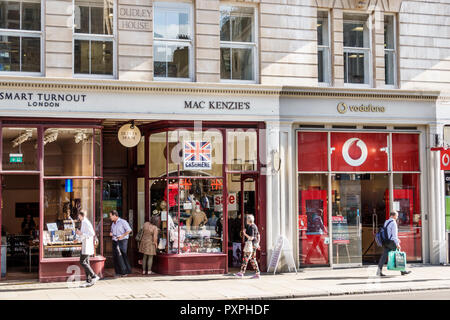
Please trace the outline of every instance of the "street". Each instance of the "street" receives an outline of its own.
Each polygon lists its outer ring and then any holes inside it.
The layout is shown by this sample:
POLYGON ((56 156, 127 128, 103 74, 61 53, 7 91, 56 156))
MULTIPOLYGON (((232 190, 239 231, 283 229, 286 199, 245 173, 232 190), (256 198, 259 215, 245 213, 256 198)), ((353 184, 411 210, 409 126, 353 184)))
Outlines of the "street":
POLYGON ((388 293, 372 294, 352 295, 344 295, 323 297, 309 298, 300 298, 294 300, 312 300, 310 299, 319 300, 450 300, 450 290, 428 290, 424 291, 416 291, 408 292, 388 293))

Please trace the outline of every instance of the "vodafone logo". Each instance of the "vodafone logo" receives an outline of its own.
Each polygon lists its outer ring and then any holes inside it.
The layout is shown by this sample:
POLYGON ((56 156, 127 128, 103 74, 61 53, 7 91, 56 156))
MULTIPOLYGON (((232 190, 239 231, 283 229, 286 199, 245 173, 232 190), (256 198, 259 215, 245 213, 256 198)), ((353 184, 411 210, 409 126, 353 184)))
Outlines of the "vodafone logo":
MULTIPOLYGON (((342 148, 342 154, 343 158, 347 164, 348 164, 355 167, 361 166, 366 160, 368 155, 368 150, 366 145, 361 139, 357 138, 349 138, 344 144, 342 148), (350 147, 356 142, 356 146, 361 150, 361 154, 359 158, 358 159, 354 159, 349 155, 349 151, 350 147)), ((450 157, 449 160, 450 162, 450 157)))
POLYGON ((444 153, 441 160, 442 161, 442 165, 446 167, 449 166, 450 162, 450 157, 448 153, 444 153))

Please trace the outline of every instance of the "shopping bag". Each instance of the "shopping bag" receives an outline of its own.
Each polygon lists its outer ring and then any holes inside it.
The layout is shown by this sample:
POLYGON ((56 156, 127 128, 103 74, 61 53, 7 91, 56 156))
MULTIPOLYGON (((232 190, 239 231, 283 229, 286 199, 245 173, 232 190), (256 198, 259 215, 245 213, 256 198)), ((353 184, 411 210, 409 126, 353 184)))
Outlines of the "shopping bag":
POLYGON ((398 250, 394 250, 396 251, 390 251, 388 257, 388 263, 387 268, 388 270, 399 271, 406 271, 406 255, 405 253, 398 250))

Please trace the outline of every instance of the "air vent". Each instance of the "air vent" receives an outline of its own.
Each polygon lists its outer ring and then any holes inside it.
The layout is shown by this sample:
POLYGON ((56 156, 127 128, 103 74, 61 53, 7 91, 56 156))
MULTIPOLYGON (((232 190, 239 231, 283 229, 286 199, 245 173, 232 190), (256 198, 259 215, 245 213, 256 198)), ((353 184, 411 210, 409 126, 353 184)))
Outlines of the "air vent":
POLYGON ((417 127, 410 127, 404 126, 406 127, 394 127, 394 130, 417 130, 417 127))
POLYGON ((323 125, 301 125, 298 127, 303 128, 307 128, 316 129, 325 128, 325 126, 323 125))

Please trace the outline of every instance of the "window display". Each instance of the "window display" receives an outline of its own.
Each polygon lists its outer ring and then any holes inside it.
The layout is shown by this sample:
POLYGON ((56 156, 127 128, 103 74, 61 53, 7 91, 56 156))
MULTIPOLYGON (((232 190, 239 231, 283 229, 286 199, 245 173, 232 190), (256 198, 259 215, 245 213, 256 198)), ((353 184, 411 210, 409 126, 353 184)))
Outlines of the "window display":
POLYGON ((90 221, 94 221, 93 206, 93 180, 87 179, 67 179, 63 180, 57 179, 53 179, 44 181, 44 217, 43 236, 44 258, 65 257, 79 257, 81 250, 81 242, 79 238, 76 234, 76 229, 80 228, 78 218, 78 214, 82 209, 87 212, 87 217, 90 221))
POLYGON ((38 163, 36 146, 37 146, 37 128, 3 128, 2 131, 3 149, 2 166, 2 170, 35 171, 39 170, 38 163))

